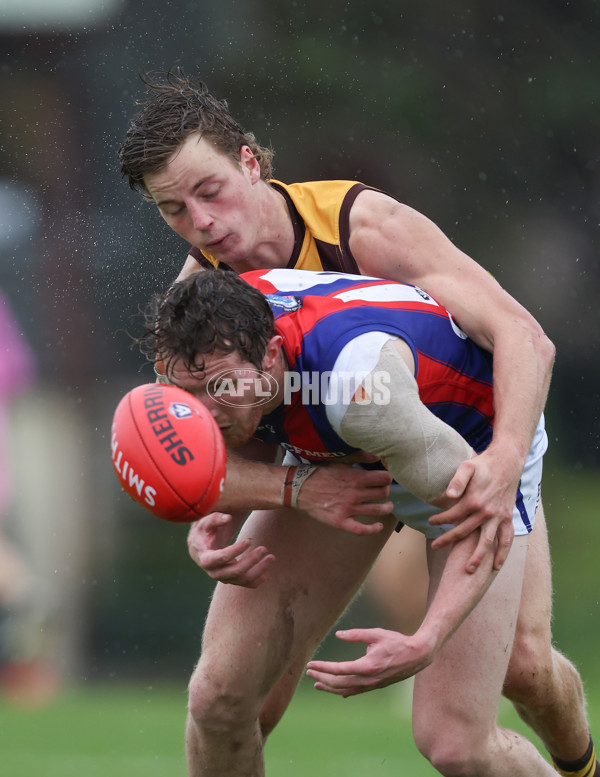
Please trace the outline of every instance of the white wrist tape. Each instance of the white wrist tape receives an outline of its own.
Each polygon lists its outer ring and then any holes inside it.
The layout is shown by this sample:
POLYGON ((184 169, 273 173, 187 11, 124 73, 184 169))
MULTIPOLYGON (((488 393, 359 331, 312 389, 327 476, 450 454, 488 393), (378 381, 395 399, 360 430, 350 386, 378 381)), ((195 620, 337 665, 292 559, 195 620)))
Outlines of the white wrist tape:
POLYGON ((298 498, 301 487, 308 477, 317 469, 317 465, 304 464, 296 466, 288 466, 284 481, 282 488, 282 502, 285 507, 298 508, 298 498))
MULTIPOLYGON (((431 413, 420 400, 417 384, 403 358, 389 340, 381 349, 379 360, 371 375, 377 372, 389 375, 390 398, 388 404, 353 400, 344 414, 340 427, 341 437, 350 444, 380 456, 395 480, 416 496, 426 502, 431 502, 441 497, 460 463, 472 457, 474 451, 459 433, 431 413)), ((374 381, 369 385, 378 385, 374 381)), ((363 382, 368 386, 369 380, 363 382)))

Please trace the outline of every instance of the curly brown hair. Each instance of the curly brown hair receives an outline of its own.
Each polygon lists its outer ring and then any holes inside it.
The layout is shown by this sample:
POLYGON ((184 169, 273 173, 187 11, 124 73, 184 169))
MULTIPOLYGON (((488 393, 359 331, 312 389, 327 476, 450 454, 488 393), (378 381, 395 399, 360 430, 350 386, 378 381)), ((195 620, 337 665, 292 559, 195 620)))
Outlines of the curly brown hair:
POLYGON ((153 297, 145 312, 144 333, 135 342, 152 364, 161 363, 161 368, 168 377, 175 361, 182 360, 185 369, 193 373, 202 373, 206 366, 201 356, 214 353, 238 353, 243 360, 251 363, 260 370, 268 341, 276 334, 273 313, 264 295, 232 271, 216 269, 212 271, 201 271, 173 284, 167 292, 153 297))
POLYGON ((186 76, 182 71, 175 73, 167 71, 154 80, 147 76, 140 76, 147 90, 147 97, 137 101, 143 107, 131 122, 124 141, 118 152, 122 175, 128 180, 130 188, 139 191, 145 199, 151 199, 143 178, 161 169, 189 136, 195 133, 211 140, 218 149, 238 163, 240 148, 245 145, 249 147, 260 165, 262 179, 267 180, 272 177, 273 150, 259 145, 253 133, 244 131, 232 116, 226 101, 215 98, 201 79, 186 76))

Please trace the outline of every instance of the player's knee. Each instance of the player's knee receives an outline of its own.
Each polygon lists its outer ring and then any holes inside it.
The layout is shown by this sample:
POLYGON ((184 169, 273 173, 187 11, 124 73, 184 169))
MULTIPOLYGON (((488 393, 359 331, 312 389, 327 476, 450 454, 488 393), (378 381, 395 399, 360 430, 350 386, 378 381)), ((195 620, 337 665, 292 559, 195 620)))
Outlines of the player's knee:
POLYGON ((436 737, 431 739, 426 747, 419 747, 420 752, 424 755, 439 773, 448 777, 476 777, 484 772, 485 766, 477 754, 477 750, 469 747, 468 741, 445 737, 436 737))
POLYGON ((242 726, 244 721, 249 721, 257 717, 254 709, 250 707, 248 697, 236 683, 220 675, 216 672, 207 672, 198 668, 191 677, 188 692, 188 712, 195 725, 205 731, 209 731, 218 735, 225 735, 242 726))
POLYGON ((436 770, 447 777, 474 777, 485 772, 485 760, 481 746, 481 738, 475 735, 475 727, 451 725, 450 721, 447 727, 443 725, 434 727, 426 726, 420 731, 418 727, 414 727, 414 737, 417 748, 436 770))
POLYGON ((516 634, 511 657, 504 684, 503 693, 508 699, 515 703, 531 702, 538 696, 542 696, 546 694, 548 688, 552 685, 554 669, 553 651, 551 647, 550 638, 544 639, 539 635, 534 633, 522 634, 516 634))
POLYGON ((582 681, 577 669, 565 656, 553 648, 549 651, 543 651, 541 656, 534 654, 534 646, 530 645, 525 649, 521 650, 515 662, 511 656, 511 663, 505 679, 503 694, 514 704, 521 715, 527 714, 526 710, 549 708, 562 709, 568 703, 585 704, 582 681))

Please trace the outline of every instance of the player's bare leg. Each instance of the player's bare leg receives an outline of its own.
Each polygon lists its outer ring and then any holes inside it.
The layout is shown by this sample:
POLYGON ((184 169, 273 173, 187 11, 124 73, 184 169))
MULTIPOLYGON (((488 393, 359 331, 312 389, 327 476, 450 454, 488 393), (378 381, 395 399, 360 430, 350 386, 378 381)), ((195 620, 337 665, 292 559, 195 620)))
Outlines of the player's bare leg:
POLYGON ((535 527, 531 535, 516 636, 504 688, 504 695, 511 700, 520 716, 538 735, 550 753, 563 761, 575 761, 582 758, 588 747, 590 735, 582 684, 579 674, 571 662, 552 647, 551 620, 552 589, 551 584, 551 565, 546 522, 541 504, 537 511, 535 527))
MULTIPOLYGON (((521 584, 525 564, 527 537, 516 537, 505 564, 491 587, 471 614, 449 640, 431 665, 415 677, 413 720, 415 740, 420 750, 440 773, 449 777, 544 777, 557 774, 530 742, 515 732, 499 728, 496 721, 497 711, 509 658, 519 606, 521 584)), ((431 586, 434 591, 440 581, 441 570, 447 551, 437 551, 431 555, 431 586)))
MULTIPOLYGON (((426 557, 426 542, 423 533, 404 525, 400 532, 394 532, 379 555, 368 577, 365 590, 381 620, 378 625, 407 634, 415 633, 423 619, 426 608, 427 592, 429 581, 426 557)), ((402 718, 410 720, 412 704, 413 677, 395 685, 393 711, 402 718)))
POLYGON ((287 668, 284 674, 273 688, 262 707, 259 717, 260 728, 264 743, 280 721, 288 706, 297 688, 299 681, 305 674, 307 662, 312 658, 315 650, 309 651, 287 668))
MULTIPOLYGON (((393 532, 368 575, 368 592, 389 627, 406 634, 413 634, 418 628, 425 613, 429 577, 426 554, 426 543, 423 533, 406 526, 399 532, 393 532), (389 588, 392 580, 394 588, 389 588)), ((295 666, 290 667, 267 699, 260 716, 262 729, 265 737, 273 730, 286 708, 306 667, 304 661, 298 661, 295 666)), ((396 686, 402 697, 403 708, 410 714, 412 681, 408 680, 396 686)))
MULTIPOLYGON (((541 504, 538 508, 534 530, 530 535, 523 590, 515 639, 503 692, 514 704, 519 715, 535 731, 551 754, 562 761, 576 762, 581 760, 589 746, 590 737, 581 678, 572 663, 552 647, 551 621, 552 595, 550 555, 545 517, 541 504)), ((394 628, 414 630, 414 625, 422 619, 424 612, 419 613, 414 604, 423 600, 414 589, 422 584, 420 575, 405 575, 407 567, 392 562, 409 554, 422 559, 425 540, 422 534, 404 529, 398 535, 393 533, 369 576, 367 587, 394 628), (404 608, 405 597, 394 595, 394 591, 410 591, 412 602, 405 613, 404 608)), ((598 772, 591 771, 589 777, 598 777, 598 772)))
POLYGON ((265 702, 279 681, 286 692, 280 694, 271 722, 264 721, 265 728, 270 728, 280 715, 299 673, 296 668, 310 657, 328 630, 353 597, 392 529, 394 521, 390 519, 388 528, 377 535, 361 537, 330 528, 300 513, 263 512, 252 514, 241 531, 272 551, 276 559, 269 571, 269 579, 258 588, 251 590, 232 585, 217 585, 205 627, 201 658, 190 682, 186 743, 189 774, 193 777, 257 777, 264 774, 263 753, 263 735, 259 718, 265 702))
POLYGON ((379 611, 393 629, 405 634, 413 634, 421 623, 425 613, 429 580, 429 574, 427 569, 426 544, 424 534, 405 525, 399 533, 394 532, 379 555, 368 577, 367 592, 373 599, 379 611))

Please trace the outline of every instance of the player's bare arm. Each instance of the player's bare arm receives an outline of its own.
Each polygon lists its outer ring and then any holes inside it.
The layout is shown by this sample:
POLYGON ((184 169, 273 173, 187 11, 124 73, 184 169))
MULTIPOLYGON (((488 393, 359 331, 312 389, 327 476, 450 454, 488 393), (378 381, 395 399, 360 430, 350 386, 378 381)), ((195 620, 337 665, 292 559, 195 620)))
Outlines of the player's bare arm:
POLYGON ((338 662, 317 660, 309 662, 306 673, 315 681, 315 689, 347 697, 384 687, 412 676, 430 664, 444 645, 480 600, 498 573, 493 568, 493 551, 489 549, 475 573, 469 574, 464 570, 478 540, 476 531, 466 538, 455 543, 450 550, 442 551, 448 554, 441 578, 422 625, 412 636, 384 629, 352 629, 336 632, 336 636, 343 641, 367 644, 366 655, 352 661, 338 662))
MULTIPOLYGON (((193 524, 188 534, 188 549, 191 557, 213 580, 255 589, 264 582, 275 557, 265 546, 254 544, 250 538, 235 540, 235 536, 250 509, 265 509, 282 506, 284 485, 290 475, 288 468, 250 460, 231 453, 228 457, 227 479, 230 483, 230 496, 224 495, 216 505, 219 511, 208 514, 193 524), (235 509, 232 505, 244 503, 247 509, 235 509)), ((298 492, 298 506, 314 518, 337 528, 361 535, 377 533, 384 527, 381 521, 371 521, 366 517, 386 519, 393 507, 392 502, 386 502, 391 478, 387 472, 359 470, 342 464, 316 467, 302 484, 298 492)), ((255 455, 260 458, 260 450, 255 455)))
POLYGON ((212 579, 219 582, 241 586, 247 588, 256 588, 267 579, 269 569, 276 558, 264 545, 258 545, 249 538, 235 540, 236 534, 247 516, 246 511, 232 515, 218 512, 214 512, 191 524, 187 539, 190 558, 212 579))
MULTIPOLYGON (((377 533, 384 527, 380 521, 364 522, 357 518, 380 519, 389 515, 394 506, 387 500, 391 478, 388 472, 362 470, 343 464, 336 464, 316 466, 313 472, 301 485, 297 499, 297 506, 314 518, 333 527, 360 535, 377 533)), ((228 450, 227 471, 223 491, 215 507, 219 512, 232 513, 253 509, 275 509, 285 506, 284 491, 289 468, 247 460, 228 450)))
MULTIPOLYGON (((554 356, 554 348, 535 319, 501 287, 489 273, 453 245, 438 227, 423 215, 379 192, 365 191, 359 195, 351 212, 351 249, 362 273, 414 284, 423 288, 450 311, 457 322, 470 338, 494 354, 494 379, 495 423, 492 443, 484 453, 461 465, 449 485, 448 496, 460 498, 453 508, 433 518, 432 523, 463 523, 436 542, 437 548, 464 536, 475 527, 489 520, 498 527, 509 522, 521 472, 538 421, 546 400, 554 356)), ((481 557, 477 551, 470 563, 476 566, 481 557)))
MULTIPOLYGON (((207 573, 213 580, 249 588, 257 588, 266 579, 268 570, 275 558, 264 545, 257 545, 249 538, 235 540, 237 533, 248 514, 247 509, 234 513, 211 512, 191 525, 187 538, 189 554, 193 561, 207 573)), ((278 445, 272 445, 253 440, 243 446, 239 446, 236 450, 237 456, 267 463, 276 463, 280 449, 278 445)))

